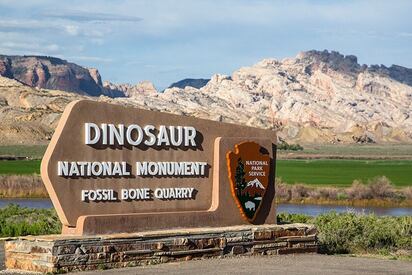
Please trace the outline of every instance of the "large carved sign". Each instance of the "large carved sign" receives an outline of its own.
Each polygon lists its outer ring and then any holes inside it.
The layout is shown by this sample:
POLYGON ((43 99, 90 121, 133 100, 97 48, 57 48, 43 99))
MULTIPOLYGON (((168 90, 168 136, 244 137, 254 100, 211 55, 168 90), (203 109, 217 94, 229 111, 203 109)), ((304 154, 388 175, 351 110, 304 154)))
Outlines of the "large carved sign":
POLYGON ((44 182, 63 225, 63 233, 82 234, 92 234, 126 232, 184 227, 223 226, 251 223, 275 223, 275 216, 273 204, 274 188, 274 157, 276 134, 272 131, 156 112, 85 100, 70 103, 64 112, 42 162, 41 173, 44 182), (245 183, 253 188, 243 189, 233 200, 231 193, 238 183, 237 178, 241 179, 241 187, 245 183), (248 169, 264 170, 264 175, 257 173, 255 177, 248 176, 248 169), (236 149, 228 164, 225 155, 236 149), (264 186, 263 194, 255 186, 264 186), (251 161, 264 161, 265 164, 254 162, 254 169, 251 161), (228 177, 229 173, 234 174, 232 178, 228 177), (242 179, 242 173, 246 173, 242 179))

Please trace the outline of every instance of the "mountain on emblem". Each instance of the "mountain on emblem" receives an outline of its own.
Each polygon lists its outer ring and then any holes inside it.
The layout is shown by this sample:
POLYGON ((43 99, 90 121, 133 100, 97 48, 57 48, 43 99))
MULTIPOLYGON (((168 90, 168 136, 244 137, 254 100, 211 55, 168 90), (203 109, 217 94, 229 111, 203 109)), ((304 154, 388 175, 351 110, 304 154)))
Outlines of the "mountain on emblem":
POLYGON ((227 160, 229 179, 231 186, 232 194, 239 209, 243 217, 252 223, 254 221, 262 203, 267 187, 269 183, 270 161, 269 153, 265 149, 255 142, 243 142, 235 146, 234 152, 229 151, 226 156, 227 160))
POLYGON ((254 187, 262 189, 266 189, 265 188, 257 178, 253 179, 255 180, 250 181, 247 183, 247 187, 254 187))

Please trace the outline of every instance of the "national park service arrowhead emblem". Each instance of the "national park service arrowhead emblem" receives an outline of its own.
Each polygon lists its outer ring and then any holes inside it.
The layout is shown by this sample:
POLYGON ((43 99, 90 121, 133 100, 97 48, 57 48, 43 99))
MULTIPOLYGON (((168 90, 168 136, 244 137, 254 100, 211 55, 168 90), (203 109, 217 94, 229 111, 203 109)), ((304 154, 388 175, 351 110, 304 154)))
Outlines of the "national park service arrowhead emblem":
POLYGON ((268 151, 257 143, 249 141, 237 144, 236 143, 234 152, 230 151, 226 154, 228 169, 228 173, 232 194, 241 213, 244 218, 251 223, 253 223, 259 211, 267 189, 269 184, 270 164, 270 157, 268 151))

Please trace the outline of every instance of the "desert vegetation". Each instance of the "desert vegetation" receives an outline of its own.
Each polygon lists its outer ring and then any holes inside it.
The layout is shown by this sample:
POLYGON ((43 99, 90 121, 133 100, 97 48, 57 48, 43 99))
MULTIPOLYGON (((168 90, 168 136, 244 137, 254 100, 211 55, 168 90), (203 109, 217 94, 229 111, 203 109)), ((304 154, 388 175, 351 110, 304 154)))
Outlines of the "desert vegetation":
POLYGON ((279 213, 277 217, 279 223, 311 223, 316 225, 318 230, 318 238, 321 253, 332 254, 379 254, 393 257, 394 258, 403 258, 412 259, 412 216, 394 217, 357 214, 349 212, 339 214, 334 212, 330 212, 314 217, 298 214, 279 213))
POLYGON ((302 151, 305 149, 299 144, 290 144, 285 141, 282 141, 277 144, 277 149, 280 150, 297 151, 302 151))
MULTIPOLYGON (((279 223, 311 223, 316 225, 318 230, 318 238, 320 246, 320 252, 328 254, 375 254, 388 255, 396 258, 400 257, 405 258, 412 259, 412 216, 394 217, 357 214, 349 212, 338 214, 334 212, 330 212, 314 217, 298 214, 279 213, 277 217, 279 223)), ((56 234, 61 233, 61 224, 54 209, 33 209, 20 207, 16 205, 10 205, 0 209, 0 237, 7 237, 33 235, 56 234)))
POLYGON ((295 184, 291 185, 283 182, 281 178, 276 178, 276 198, 278 202, 289 203, 306 203, 327 204, 360 205, 364 206, 368 205, 383 206, 412 206, 412 187, 396 188, 388 178, 382 176, 370 179, 365 182, 358 180, 354 180, 351 186, 343 188, 329 186, 325 187, 314 186, 302 184, 295 184))
POLYGON ((48 195, 40 176, 36 174, 31 175, 0 175, 0 198, 47 198, 48 195))
POLYGON ((33 235, 56 234, 61 232, 61 224, 54 209, 34 209, 21 207, 17 205, 11 204, 6 207, 0 209, 0 237, 9 237, 29 235, 33 235))

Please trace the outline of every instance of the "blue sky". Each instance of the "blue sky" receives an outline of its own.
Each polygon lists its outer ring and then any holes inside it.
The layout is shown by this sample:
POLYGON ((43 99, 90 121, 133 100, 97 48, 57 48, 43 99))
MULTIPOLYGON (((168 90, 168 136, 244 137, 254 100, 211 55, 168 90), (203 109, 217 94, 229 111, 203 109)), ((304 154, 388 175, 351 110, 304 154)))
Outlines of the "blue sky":
POLYGON ((354 1, 325 0, 321 1, 286 1, 218 0, 214 1, 190 0, 161 1, 85 0, 56 1, 46 0, 29 1, 0 0, 0 54, 32 54, 57 56, 84 66, 98 68, 104 80, 120 83, 136 83, 142 80, 150 80, 161 90, 171 83, 184 78, 208 78, 215 73, 229 74, 241 66, 249 66, 264 58, 281 58, 294 56, 300 51, 314 49, 328 49, 356 55, 360 63, 371 64, 400 65, 412 68, 412 1, 380 1, 376 0, 354 1))

